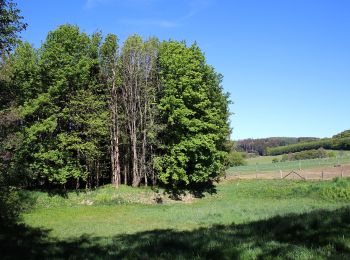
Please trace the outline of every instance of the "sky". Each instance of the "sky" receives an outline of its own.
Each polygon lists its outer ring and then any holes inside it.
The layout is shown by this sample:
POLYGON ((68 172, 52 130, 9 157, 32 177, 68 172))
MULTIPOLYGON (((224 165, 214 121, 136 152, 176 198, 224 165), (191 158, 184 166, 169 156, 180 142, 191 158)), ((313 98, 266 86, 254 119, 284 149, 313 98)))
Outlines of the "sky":
POLYGON ((114 33, 119 37, 121 44, 128 36, 136 33, 145 38, 155 36, 162 40, 185 40, 188 45, 196 41, 205 54, 208 63, 224 76, 223 85, 224 91, 229 92, 232 103, 230 107, 231 114, 232 139, 259 138, 277 136, 302 137, 300 136, 328 137, 349 128, 350 105, 348 101, 350 97, 350 0, 233 0, 229 1, 209 0, 52 0, 15 0, 29 26, 22 34, 22 39, 29 42, 38 48, 45 39, 48 32, 65 23, 77 25, 85 32, 90 34, 101 30, 103 34, 114 33))

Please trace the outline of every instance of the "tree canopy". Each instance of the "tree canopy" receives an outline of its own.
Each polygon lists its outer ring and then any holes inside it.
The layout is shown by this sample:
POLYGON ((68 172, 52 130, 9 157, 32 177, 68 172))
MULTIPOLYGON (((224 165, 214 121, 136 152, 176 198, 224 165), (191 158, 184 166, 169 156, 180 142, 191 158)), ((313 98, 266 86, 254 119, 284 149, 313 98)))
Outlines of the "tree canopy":
POLYGON ((12 0, 0 0, 0 56, 3 56, 4 53, 12 51, 13 49, 19 41, 19 37, 18 33, 27 28, 27 24, 23 22, 23 18, 20 14, 20 11, 12 0))
POLYGON ((228 109, 229 100, 221 85, 222 76, 206 63, 204 55, 196 43, 189 46, 182 42, 172 41, 161 42, 155 38, 143 39, 137 35, 132 35, 119 47, 117 36, 112 34, 103 37, 101 33, 87 35, 76 26, 65 24, 50 32, 40 48, 35 50, 29 43, 21 43, 10 56, 7 64, 9 73, 7 87, 10 91, 0 105, 3 124, 0 149, 3 169, 10 175, 19 178, 22 184, 32 186, 93 187, 110 182, 117 186, 121 183, 135 186, 159 183, 173 189, 190 188, 209 183, 217 179, 224 170, 227 155, 224 143, 229 136, 228 109))

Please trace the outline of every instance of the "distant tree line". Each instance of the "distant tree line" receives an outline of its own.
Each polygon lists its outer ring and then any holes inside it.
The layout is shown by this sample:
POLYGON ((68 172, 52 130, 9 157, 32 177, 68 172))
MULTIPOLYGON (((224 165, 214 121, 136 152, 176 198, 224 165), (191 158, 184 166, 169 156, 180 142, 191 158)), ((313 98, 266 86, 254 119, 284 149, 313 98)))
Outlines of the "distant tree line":
POLYGON ((245 139, 236 141, 236 147, 238 151, 249 153, 254 153, 262 156, 267 155, 267 148, 275 147, 284 146, 295 144, 303 142, 306 142, 318 140, 318 138, 310 137, 301 137, 297 138, 289 137, 269 137, 271 138, 251 139, 245 139))
POLYGON ((344 131, 343 131, 333 136, 332 138, 345 138, 350 137, 350 130, 346 130, 344 131))
POLYGON ((0 167, 3 177, 15 179, 25 186, 64 187, 95 187, 105 183, 111 183, 117 186, 121 183, 134 186, 160 184, 173 188, 193 187, 213 181, 226 169, 227 151, 225 144, 230 132, 228 121, 229 113, 228 108, 229 100, 221 85, 222 76, 206 63, 204 54, 195 43, 188 47, 184 42, 170 41, 161 42, 156 38, 143 39, 137 35, 132 35, 120 46, 116 35, 110 34, 104 37, 98 32, 91 35, 81 32, 77 26, 63 25, 49 33, 39 50, 26 43, 20 43, 15 50, 2 46, 0 102, 0 167))
POLYGON ((270 155, 276 155, 292 153, 322 148, 326 149, 337 150, 350 150, 350 137, 346 137, 344 138, 325 138, 315 141, 306 142, 300 143, 284 146, 275 147, 267 148, 267 154, 270 155))

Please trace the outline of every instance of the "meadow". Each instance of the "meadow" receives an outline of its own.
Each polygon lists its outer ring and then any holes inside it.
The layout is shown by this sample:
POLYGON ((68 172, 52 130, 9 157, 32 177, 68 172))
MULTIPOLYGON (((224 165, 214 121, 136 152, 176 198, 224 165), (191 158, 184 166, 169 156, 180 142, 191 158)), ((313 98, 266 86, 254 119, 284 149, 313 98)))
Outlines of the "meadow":
POLYGON ((259 173, 257 174, 272 173, 279 173, 280 170, 286 173, 286 172, 294 170, 299 170, 320 169, 321 173, 322 169, 329 168, 339 165, 350 165, 350 153, 347 151, 335 151, 336 157, 313 159, 302 160, 288 161, 280 161, 282 156, 281 155, 273 156, 259 156, 247 159, 246 161, 247 165, 231 167, 227 171, 227 176, 230 176, 239 174, 242 175, 259 173), (272 160, 278 159, 278 162, 273 163, 272 160))
POLYGON ((216 185, 216 192, 199 199, 192 196, 185 196, 182 201, 171 200, 160 190, 155 191, 150 188, 135 189, 123 186, 119 189, 108 186, 92 191, 59 194, 36 191, 27 192, 27 197, 31 198, 33 205, 22 217, 22 223, 2 228, 0 239, 0 251, 4 259, 17 257, 42 258, 86 258, 90 259, 121 258, 191 259, 208 258, 233 259, 231 258, 250 259, 264 258, 297 259, 328 258, 345 259, 350 257, 350 179, 336 179, 332 181, 314 182, 283 180, 250 180, 226 181, 216 185))

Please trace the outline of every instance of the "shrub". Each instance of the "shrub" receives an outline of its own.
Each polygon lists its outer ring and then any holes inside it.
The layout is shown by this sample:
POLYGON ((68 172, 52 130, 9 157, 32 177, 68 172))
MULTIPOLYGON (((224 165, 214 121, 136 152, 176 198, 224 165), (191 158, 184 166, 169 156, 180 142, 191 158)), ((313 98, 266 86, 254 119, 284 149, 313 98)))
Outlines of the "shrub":
POLYGON ((272 161, 272 163, 278 163, 280 161, 276 158, 273 158, 272 161))
POLYGON ((335 155, 336 154, 332 151, 333 152, 327 152, 322 148, 316 150, 314 149, 300 152, 285 154, 282 156, 281 161, 290 161, 299 160, 314 159, 330 157, 334 157, 335 155))
POLYGON ((243 154, 239 152, 233 151, 231 151, 231 152, 227 154, 226 161, 226 165, 229 167, 245 165, 246 163, 246 162, 243 157, 243 154))

